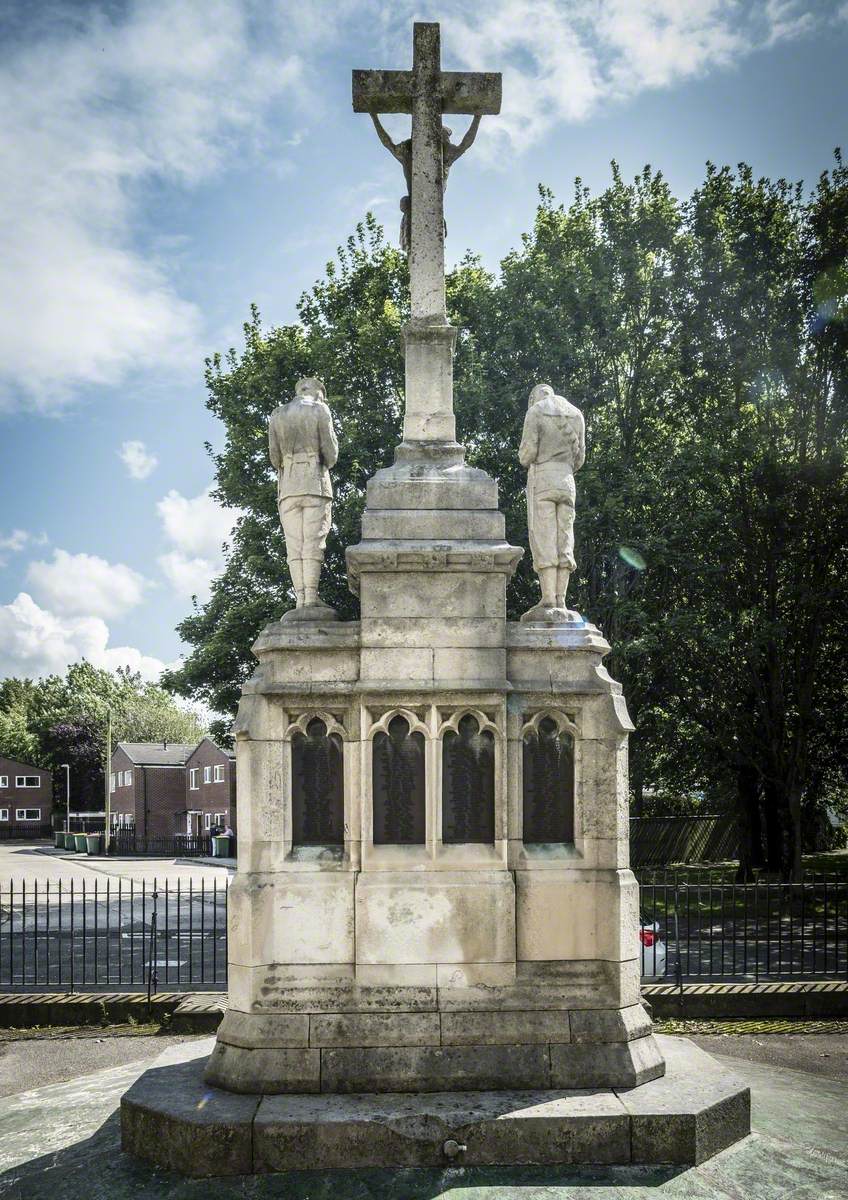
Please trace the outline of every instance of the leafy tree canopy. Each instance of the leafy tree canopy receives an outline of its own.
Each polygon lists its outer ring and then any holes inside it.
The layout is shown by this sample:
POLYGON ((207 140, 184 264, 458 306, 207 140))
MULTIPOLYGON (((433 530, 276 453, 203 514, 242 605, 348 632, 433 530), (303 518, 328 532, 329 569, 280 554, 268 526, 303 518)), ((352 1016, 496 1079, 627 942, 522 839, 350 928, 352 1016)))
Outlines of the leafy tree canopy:
MULTIPOLYGON (((0 681, 0 753, 58 772, 62 763, 70 765, 72 803, 75 808, 103 806, 107 718, 111 713, 113 745, 119 741, 152 741, 197 742, 206 731, 197 716, 181 707, 170 693, 125 669, 111 674, 84 661, 70 666, 64 676, 53 675, 37 680, 10 677, 0 681)), ((57 778, 57 800, 65 798, 65 774, 57 778)))

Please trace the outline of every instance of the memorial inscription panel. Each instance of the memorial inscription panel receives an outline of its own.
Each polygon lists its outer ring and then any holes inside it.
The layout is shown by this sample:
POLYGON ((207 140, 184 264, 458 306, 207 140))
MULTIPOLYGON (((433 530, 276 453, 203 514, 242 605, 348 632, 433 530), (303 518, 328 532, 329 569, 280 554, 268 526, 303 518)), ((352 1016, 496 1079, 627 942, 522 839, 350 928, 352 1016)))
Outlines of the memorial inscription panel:
POLYGON ((307 724, 305 733, 297 732, 292 738, 291 750, 292 772, 292 817, 293 843, 297 845, 338 845, 344 843, 344 794, 343 743, 337 733, 329 734, 325 722, 319 718, 314 718, 307 724))
POLYGON ((373 841, 375 845, 400 844, 424 844, 426 831, 425 775, 425 739, 421 731, 411 731, 409 723, 403 716, 397 715, 388 723, 387 732, 378 731, 373 738, 372 762, 373 822, 373 841))
POLYGON ((458 721, 458 730, 448 729, 443 736, 442 757, 442 841, 446 844, 494 842, 494 793, 495 749, 494 736, 490 730, 481 730, 477 718, 467 713, 458 721))
POLYGON ((525 732, 523 740, 523 841, 529 844, 574 842, 574 738, 568 731, 561 728, 552 717, 544 717, 538 724, 525 732))

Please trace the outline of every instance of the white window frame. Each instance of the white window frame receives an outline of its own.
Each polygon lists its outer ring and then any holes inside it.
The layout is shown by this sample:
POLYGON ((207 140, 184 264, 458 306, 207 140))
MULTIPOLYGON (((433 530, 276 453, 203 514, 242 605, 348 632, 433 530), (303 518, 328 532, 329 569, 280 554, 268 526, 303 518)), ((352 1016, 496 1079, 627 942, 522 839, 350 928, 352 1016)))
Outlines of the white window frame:
POLYGON ((16 821, 25 822, 40 823, 41 819, 41 808, 16 808, 16 821), (35 816, 27 816, 26 813, 35 813, 35 816))
POLYGON ((123 771, 119 771, 117 775, 117 786, 122 787, 124 783, 124 775, 123 771))
POLYGON ((212 814, 208 812, 204 814, 204 829, 207 831, 211 830, 212 824, 212 814))
POLYGON ((30 789, 34 790, 41 787, 41 780, 40 776, 34 776, 20 775, 16 777, 15 787, 21 789, 30 789), (34 781, 36 782, 27 782, 27 780, 34 781))
POLYGON ((9 808, 0 808, 0 821, 9 821, 9 808))
POLYGON ((190 779, 189 784, 190 790, 199 790, 199 784, 198 780, 199 770, 198 768, 191 768, 189 772, 190 779))
POLYGON ((211 764, 203 767, 203 783, 208 784, 212 782, 212 769, 211 764))
POLYGON ((114 793, 116 789, 116 776, 113 771, 110 775, 110 792, 114 793))
POLYGON ((130 786, 133 781, 132 770, 128 770, 124 772, 124 782, 125 786, 130 786))
POLYGON ((9 779, 8 775, 0 775, 0 788, 8 788, 9 784, 9 779))
POLYGON ((226 826, 228 823, 228 815, 225 811, 224 813, 214 813, 214 819, 216 824, 226 826))
POLYGON ((218 764, 214 766, 213 778, 213 782, 218 783, 225 781, 225 770, 224 765, 218 764))

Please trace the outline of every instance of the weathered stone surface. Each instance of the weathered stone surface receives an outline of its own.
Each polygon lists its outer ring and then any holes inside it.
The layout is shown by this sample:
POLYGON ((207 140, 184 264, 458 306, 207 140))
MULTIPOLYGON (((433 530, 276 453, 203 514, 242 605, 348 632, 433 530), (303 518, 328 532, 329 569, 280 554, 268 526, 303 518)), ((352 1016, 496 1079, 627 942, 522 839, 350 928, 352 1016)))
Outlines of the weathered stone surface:
POLYGON ((157 1165, 193 1176, 344 1167, 588 1163, 664 1163, 692 1166, 747 1135, 750 1129, 750 1090, 702 1051, 683 1038, 658 1038, 668 1066, 667 1077, 629 1089, 525 1089, 344 1095, 250 1097, 222 1094, 204 1082, 203 1071, 212 1038, 167 1051, 126 1093, 122 1101, 122 1148, 157 1165), (450 1139, 465 1147, 455 1159, 448 1159, 444 1147, 450 1139))
POLYGON ((230 1045, 219 1039, 209 1059, 205 1078, 210 1085, 235 1093, 264 1094, 289 1093, 311 1093, 321 1091, 321 1056, 319 1050, 295 1048, 257 1048, 253 1049, 230 1045))
POLYGON ((427 1092, 449 1090, 490 1090, 504 1088, 540 1089, 550 1086, 547 1048, 543 1046, 509 1046, 331 1049, 322 1050, 322 1087, 324 1091, 339 1093, 362 1092, 427 1092))
POLYGON ((628 1087, 640 1085, 664 1074, 665 1064, 656 1039, 651 1035, 630 1042, 597 1044, 575 1043, 550 1046, 551 1074, 551 1085, 570 1088, 605 1087, 628 1087))
POLYGON ((127 1152, 190 1176, 249 1174, 253 1169, 253 1120, 260 1102, 259 1095, 238 1095, 212 1088, 203 1079, 203 1069, 214 1039, 205 1039, 166 1052, 126 1091, 121 1104, 122 1147, 127 1152))
POLYGON ((639 1163, 657 1163, 698 1164, 750 1133, 750 1090, 706 1053, 683 1038, 658 1037, 666 1062, 666 1076, 630 1090, 616 1089, 618 1097, 631 1117, 632 1159, 639 1163))
POLYGON ((442 1045, 517 1045, 567 1042, 571 1040, 568 1011, 528 1011, 518 1011, 443 1013, 441 1017, 442 1045))
POLYGON ((311 1047, 323 1047, 426 1046, 438 1046, 440 1039, 439 1013, 412 1013, 404 1012, 380 1014, 342 1014, 314 1015, 309 1018, 310 1026, 309 1034, 311 1047))
POLYGON ((548 1093, 509 1091, 498 1093, 432 1093, 424 1096, 294 1097, 263 1099, 254 1124, 256 1171, 280 1171, 301 1167, 304 1161, 355 1168, 382 1166, 443 1166, 450 1162, 443 1145, 450 1139, 466 1147, 454 1161, 455 1165, 575 1163, 612 1163, 629 1161, 629 1125, 622 1105, 612 1093, 548 1093))
POLYGON ((309 1043, 309 1016, 304 1014, 260 1016, 240 1012, 231 1008, 226 1011, 218 1031, 218 1039, 230 1045, 247 1049, 308 1047, 309 1043))
POLYGON ((571 1017, 571 1028, 572 1040, 576 1043, 595 1043, 624 1042, 643 1037, 650 1033, 652 1026, 650 1018, 643 1006, 639 1004, 616 1010, 590 1010, 574 1011, 571 1017))

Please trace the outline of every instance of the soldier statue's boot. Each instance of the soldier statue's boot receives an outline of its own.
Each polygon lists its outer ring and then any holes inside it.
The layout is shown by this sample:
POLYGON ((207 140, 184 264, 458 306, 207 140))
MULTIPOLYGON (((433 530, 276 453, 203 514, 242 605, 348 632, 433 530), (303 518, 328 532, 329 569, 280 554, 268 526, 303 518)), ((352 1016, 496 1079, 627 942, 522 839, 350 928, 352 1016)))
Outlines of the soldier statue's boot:
POLYGON ((556 608, 566 609, 566 597, 571 571, 567 568, 557 568, 557 575, 556 598, 556 608))
POLYGON ((553 608, 557 607, 557 585, 558 569, 555 567, 540 568, 538 573, 540 581, 542 593, 541 605, 546 608, 553 608))
POLYGON ((305 602, 304 591, 304 582, 303 561, 299 559, 289 559, 289 568, 296 599, 296 607, 303 607, 305 602))
POLYGON ((320 603, 318 595, 318 587, 320 578, 321 560, 304 559, 302 563, 302 567, 304 587, 304 606, 314 606, 320 603))

